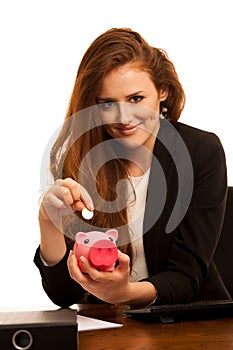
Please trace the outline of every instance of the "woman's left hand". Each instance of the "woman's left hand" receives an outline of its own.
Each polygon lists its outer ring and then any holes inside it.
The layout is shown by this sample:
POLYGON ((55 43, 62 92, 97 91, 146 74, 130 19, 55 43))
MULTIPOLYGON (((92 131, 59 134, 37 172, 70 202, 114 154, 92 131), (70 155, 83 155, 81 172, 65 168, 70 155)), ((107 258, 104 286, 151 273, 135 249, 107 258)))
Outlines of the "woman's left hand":
POLYGON ((92 267, 88 260, 83 257, 80 258, 81 264, 82 262, 84 268, 87 273, 83 274, 78 266, 76 257, 71 250, 68 260, 68 269, 71 277, 78 283, 88 292, 93 295, 105 302, 113 304, 121 304, 126 303, 130 298, 130 290, 131 284, 129 280, 130 270, 130 260, 129 256, 125 254, 118 250, 118 266, 111 272, 98 271, 97 269, 92 267))

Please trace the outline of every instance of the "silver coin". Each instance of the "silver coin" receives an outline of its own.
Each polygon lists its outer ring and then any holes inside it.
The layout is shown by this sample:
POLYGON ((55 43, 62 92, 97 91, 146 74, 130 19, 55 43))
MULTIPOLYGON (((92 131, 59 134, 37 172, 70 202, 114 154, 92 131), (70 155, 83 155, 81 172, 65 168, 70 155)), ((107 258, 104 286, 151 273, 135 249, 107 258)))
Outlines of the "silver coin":
POLYGON ((87 220, 89 220, 93 218, 94 212, 89 210, 86 208, 85 207, 82 211, 82 217, 87 220))

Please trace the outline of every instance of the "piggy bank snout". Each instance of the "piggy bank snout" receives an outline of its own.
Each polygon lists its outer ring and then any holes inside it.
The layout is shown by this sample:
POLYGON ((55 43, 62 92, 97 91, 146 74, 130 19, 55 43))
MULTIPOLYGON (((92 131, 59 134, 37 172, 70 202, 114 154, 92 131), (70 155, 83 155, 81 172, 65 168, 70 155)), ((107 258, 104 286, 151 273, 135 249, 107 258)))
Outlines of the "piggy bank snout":
POLYGON ((116 245, 111 241, 105 240, 99 240, 92 245, 90 249, 89 255, 89 259, 92 264, 97 267, 109 267, 114 266, 117 259, 118 253, 116 245))

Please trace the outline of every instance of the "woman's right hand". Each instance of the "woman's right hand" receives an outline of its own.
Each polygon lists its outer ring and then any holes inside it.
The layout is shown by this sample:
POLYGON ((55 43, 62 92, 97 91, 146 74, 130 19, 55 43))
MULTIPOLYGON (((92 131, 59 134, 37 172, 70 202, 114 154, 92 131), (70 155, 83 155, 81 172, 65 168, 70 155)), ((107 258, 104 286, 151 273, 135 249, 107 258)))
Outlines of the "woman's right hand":
POLYGON ((80 211, 86 207, 90 210, 94 209, 92 200, 85 188, 71 178, 56 180, 54 184, 45 194, 41 202, 39 213, 39 220, 41 236, 40 245, 40 253, 47 265, 51 266, 56 264, 62 259, 66 252, 66 245, 62 228, 62 217, 65 215, 69 215, 76 211, 80 211))
POLYGON ((74 180, 70 178, 60 179, 56 180, 54 184, 45 194, 42 199, 40 209, 39 216, 40 220, 51 222, 59 229, 61 229, 61 220, 63 215, 67 215, 71 214, 76 211, 82 211, 85 207, 92 212, 94 208, 93 202, 91 197, 87 191, 84 187, 74 180))

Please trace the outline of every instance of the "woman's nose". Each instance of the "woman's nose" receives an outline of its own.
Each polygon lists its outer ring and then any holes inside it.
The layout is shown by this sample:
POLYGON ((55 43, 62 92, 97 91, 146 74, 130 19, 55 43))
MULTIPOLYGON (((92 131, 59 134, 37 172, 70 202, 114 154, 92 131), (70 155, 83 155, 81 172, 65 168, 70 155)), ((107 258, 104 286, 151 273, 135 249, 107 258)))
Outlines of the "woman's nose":
POLYGON ((119 102, 117 107, 117 118, 116 122, 122 124, 126 125, 131 123, 132 119, 132 112, 129 104, 124 102, 119 102))

